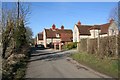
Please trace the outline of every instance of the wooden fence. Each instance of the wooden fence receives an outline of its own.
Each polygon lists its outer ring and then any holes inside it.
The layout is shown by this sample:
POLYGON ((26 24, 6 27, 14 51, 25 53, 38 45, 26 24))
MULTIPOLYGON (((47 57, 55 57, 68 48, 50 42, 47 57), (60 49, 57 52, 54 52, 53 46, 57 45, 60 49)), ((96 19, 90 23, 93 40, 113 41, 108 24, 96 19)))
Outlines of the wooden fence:
POLYGON ((106 56, 104 55, 109 56, 114 56, 118 55, 118 54, 120 51, 120 35, 116 36, 104 37, 100 38, 88 39, 90 38, 86 39, 81 39, 79 43, 78 42, 77 47, 78 51, 83 52, 87 52, 88 53, 101 55, 106 56))

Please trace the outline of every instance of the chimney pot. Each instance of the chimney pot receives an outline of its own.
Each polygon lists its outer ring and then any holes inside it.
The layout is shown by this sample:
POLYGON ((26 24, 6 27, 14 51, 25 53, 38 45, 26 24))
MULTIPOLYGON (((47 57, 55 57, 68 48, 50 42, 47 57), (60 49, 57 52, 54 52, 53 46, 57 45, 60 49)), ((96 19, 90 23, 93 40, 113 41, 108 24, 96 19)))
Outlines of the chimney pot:
POLYGON ((62 30, 64 30, 64 26, 62 24, 61 29, 62 30))
POLYGON ((111 18, 109 22, 110 23, 111 23, 115 20, 111 18))
POLYGON ((53 30, 57 29, 56 28, 55 24, 53 24, 52 27, 53 30))
POLYGON ((81 23, 82 22, 78 21, 78 25, 81 25, 81 23))

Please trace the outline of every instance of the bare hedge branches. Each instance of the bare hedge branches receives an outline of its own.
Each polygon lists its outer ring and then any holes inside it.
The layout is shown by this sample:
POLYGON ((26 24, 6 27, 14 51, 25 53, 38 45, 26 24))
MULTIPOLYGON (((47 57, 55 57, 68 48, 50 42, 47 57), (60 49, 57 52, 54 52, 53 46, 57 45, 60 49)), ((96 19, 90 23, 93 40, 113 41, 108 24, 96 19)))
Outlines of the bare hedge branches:
MULTIPOLYGON (((3 47, 3 57, 4 59, 7 48, 11 47, 9 46, 10 44, 13 50, 13 52, 18 50, 22 49, 23 46, 27 45, 28 42, 27 41, 26 37, 30 35, 25 35, 27 34, 25 26, 26 26, 26 22, 29 20, 26 21, 27 17, 29 14, 29 6, 25 5, 23 5, 20 1, 19 6, 19 13, 17 9, 18 9, 17 5, 15 5, 16 3, 13 4, 16 6, 10 9, 8 8, 4 8, 3 6, 2 14, 3 12, 2 16, 3 32, 2 37, 3 41, 2 39, 3 47), (19 15, 19 19, 18 17, 19 15)), ((2 3, 5 4, 7 3, 2 3)))
MULTIPOLYGON (((109 36, 111 37, 106 37, 100 38, 99 49, 98 51, 98 46, 97 48, 98 44, 97 41, 99 40, 97 39, 83 39, 79 42, 81 43, 77 43, 80 45, 78 47, 80 51, 85 52, 91 53, 92 54, 96 54, 102 56, 115 56, 116 55, 116 51, 118 47, 117 45, 116 47, 116 36, 109 36)), ((118 42, 120 41, 119 38, 120 37, 117 37, 119 41, 118 42)))

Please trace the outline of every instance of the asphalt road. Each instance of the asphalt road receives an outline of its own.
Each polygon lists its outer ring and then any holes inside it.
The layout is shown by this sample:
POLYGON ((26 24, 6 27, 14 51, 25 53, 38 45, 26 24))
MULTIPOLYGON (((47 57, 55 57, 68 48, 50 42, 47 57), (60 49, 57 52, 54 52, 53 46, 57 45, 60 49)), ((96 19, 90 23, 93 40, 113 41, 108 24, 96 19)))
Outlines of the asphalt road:
POLYGON ((73 60, 72 60, 68 57, 69 53, 73 53, 75 52, 74 50, 59 52, 61 51, 56 51, 49 49, 45 49, 47 50, 38 50, 32 54, 31 59, 30 59, 28 64, 25 78, 109 78, 108 76, 101 74, 91 69, 90 68, 77 63, 73 60))

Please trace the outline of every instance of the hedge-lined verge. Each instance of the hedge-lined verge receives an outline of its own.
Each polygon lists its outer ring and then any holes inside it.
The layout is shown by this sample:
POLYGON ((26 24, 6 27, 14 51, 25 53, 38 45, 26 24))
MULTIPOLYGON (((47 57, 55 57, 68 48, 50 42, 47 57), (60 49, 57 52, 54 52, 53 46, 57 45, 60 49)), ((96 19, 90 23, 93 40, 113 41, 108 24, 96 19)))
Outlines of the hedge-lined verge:
POLYGON ((90 67, 93 68, 93 69, 105 74, 106 74, 112 77, 116 77, 114 78, 118 77, 118 64, 120 64, 120 62, 118 60, 107 57, 102 59, 98 56, 94 54, 82 53, 77 53, 73 54, 69 57, 71 57, 75 60, 82 64, 90 67))

